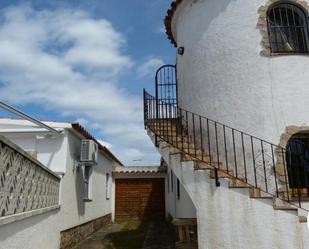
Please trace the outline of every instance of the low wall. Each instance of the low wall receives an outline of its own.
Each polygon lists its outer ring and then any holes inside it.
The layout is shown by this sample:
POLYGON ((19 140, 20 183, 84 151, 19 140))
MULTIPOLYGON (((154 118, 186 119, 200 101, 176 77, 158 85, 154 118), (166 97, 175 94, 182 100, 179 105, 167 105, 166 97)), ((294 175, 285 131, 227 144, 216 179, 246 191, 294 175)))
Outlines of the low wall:
POLYGON ((79 225, 63 231, 61 231, 60 236, 60 249, 69 249, 73 247, 93 233, 103 227, 110 223, 111 223, 111 214, 104 216, 86 223, 79 225))
POLYGON ((0 136, 0 224, 6 224, 15 220, 10 217, 27 212, 54 207, 59 205, 59 199, 60 177, 47 168, 16 145, 2 136, 0 136), (9 217, 8 222, 6 217, 9 217))

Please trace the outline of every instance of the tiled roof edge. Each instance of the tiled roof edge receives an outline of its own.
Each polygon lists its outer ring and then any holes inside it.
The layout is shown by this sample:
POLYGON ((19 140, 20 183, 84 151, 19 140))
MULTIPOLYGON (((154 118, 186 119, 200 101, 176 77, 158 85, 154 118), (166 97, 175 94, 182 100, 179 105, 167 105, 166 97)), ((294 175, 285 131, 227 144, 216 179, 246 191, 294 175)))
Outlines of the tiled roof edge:
POLYGON ((167 14, 165 17, 164 21, 167 37, 168 35, 168 38, 175 47, 177 47, 177 43, 173 34, 172 29, 172 20, 177 9, 180 4, 181 4, 182 0, 174 0, 171 4, 170 8, 168 9, 167 14))
POLYGON ((100 150, 106 153, 110 158, 118 163, 122 166, 124 166, 123 165, 119 159, 107 148, 97 141, 85 128, 78 123, 73 123, 72 126, 72 128, 83 136, 87 139, 90 139, 94 141, 98 144, 99 150, 100 150))

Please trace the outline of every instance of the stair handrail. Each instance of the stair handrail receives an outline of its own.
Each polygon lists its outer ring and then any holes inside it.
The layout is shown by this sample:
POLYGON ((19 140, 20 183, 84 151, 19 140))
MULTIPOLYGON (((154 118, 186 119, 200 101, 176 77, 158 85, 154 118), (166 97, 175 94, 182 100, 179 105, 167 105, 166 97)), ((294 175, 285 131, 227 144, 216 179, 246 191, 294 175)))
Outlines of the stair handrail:
POLYGON ((303 162, 304 158, 296 154, 290 150, 230 126, 184 109, 176 105, 172 105, 154 97, 144 89, 144 121, 145 127, 151 130, 160 139, 170 144, 184 153, 193 157, 198 161, 205 162, 204 157, 208 153, 210 161, 208 163, 217 170, 223 171, 227 174, 259 190, 272 196, 285 201, 296 207, 309 211, 302 207, 302 197, 309 197, 309 181, 306 169, 299 166, 303 162), (257 173, 256 158, 256 144, 260 144, 261 149, 260 153, 262 165, 262 176, 257 173), (291 156, 298 161, 298 167, 296 171, 287 173, 287 159, 291 161, 291 156), (231 173, 229 168, 230 160, 227 153, 231 153, 234 158, 234 166, 231 173), (266 157, 270 157, 271 166, 270 171, 272 173, 267 173, 266 164, 266 157), (162 121, 156 123, 162 134, 158 134, 151 122, 156 120, 162 121), (232 148, 227 146, 228 141, 227 136, 228 129, 232 138, 232 148), (238 167, 239 154, 241 154, 243 167, 241 172, 238 167), (248 172, 248 159, 252 160, 253 171, 248 172), (251 153, 247 149, 245 145, 249 140, 251 153), (270 149, 271 155, 265 153, 266 148, 270 149), (196 156, 199 151, 203 151, 201 157, 196 156), (238 135, 240 140, 236 145, 236 135, 238 135), (176 129, 176 139, 173 133, 172 128, 176 129), (236 150, 240 149, 243 151, 237 154, 236 150), (306 187, 300 187, 301 184, 306 184, 306 187), (274 193, 270 189, 271 187, 275 188, 274 193), (223 140, 219 140, 219 136, 223 136, 223 140), (167 121, 174 124, 169 126, 167 121), (191 144, 195 148, 188 148, 191 144), (223 157, 219 149, 225 154, 223 157), (210 128, 211 124, 213 127, 212 132, 210 128), (179 135, 183 138, 179 141, 179 135), (262 186, 261 177, 263 181, 264 186, 262 186), (206 138, 206 143, 202 140, 206 138), (249 179, 249 172, 250 177, 254 179, 249 179), (251 156, 246 155, 252 153, 251 156), (221 166, 225 163, 225 167, 221 166), (272 180, 268 180, 271 176, 272 180), (221 161, 224 157, 224 162, 221 161), (279 169, 283 171, 278 172, 279 169), (232 152, 228 151, 232 149, 232 152))

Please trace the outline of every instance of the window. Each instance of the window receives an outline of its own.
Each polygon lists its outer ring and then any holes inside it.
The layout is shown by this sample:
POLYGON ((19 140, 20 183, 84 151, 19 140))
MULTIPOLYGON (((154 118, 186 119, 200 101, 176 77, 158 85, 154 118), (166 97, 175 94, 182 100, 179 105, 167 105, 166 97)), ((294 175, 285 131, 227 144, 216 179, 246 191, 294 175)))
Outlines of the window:
POLYGON ((180 200, 180 182, 178 178, 177 179, 177 199, 180 200))
POLYGON ((280 2, 271 6, 268 11, 267 16, 269 37, 270 45, 272 53, 283 53, 287 54, 300 53, 308 53, 308 35, 307 12, 303 8, 298 5, 292 3, 286 2, 280 2))
POLYGON ((292 136, 288 142, 286 150, 286 160, 289 184, 290 188, 309 188, 309 133, 299 133, 292 136))
POLYGON ((173 182, 173 173, 171 169, 170 173, 171 181, 171 192, 173 192, 173 187, 174 189, 173 182))
POLYGON ((85 193, 84 200, 87 201, 91 201, 92 197, 91 185, 91 181, 92 167, 90 166, 85 166, 84 171, 84 179, 85 193))
POLYGON ((170 177, 169 179, 170 175, 168 171, 167 173, 167 180, 168 194, 170 191, 170 179, 169 181, 170 177))
POLYGON ((106 189, 106 198, 107 200, 110 199, 110 177, 109 173, 106 173, 106 187, 105 185, 106 189))

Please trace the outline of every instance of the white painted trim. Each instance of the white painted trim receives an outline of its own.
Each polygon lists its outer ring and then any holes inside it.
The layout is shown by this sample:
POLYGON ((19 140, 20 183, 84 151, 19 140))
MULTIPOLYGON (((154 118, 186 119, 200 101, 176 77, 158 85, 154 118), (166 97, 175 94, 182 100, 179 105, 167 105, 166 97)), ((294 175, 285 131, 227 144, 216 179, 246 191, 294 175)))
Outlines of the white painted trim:
POLYGON ((0 218, 0 226, 4 225, 18 221, 38 215, 44 213, 52 211, 58 209, 60 209, 61 205, 55 205, 57 206, 53 206, 40 209, 33 210, 26 212, 16 214, 0 218))
MULTIPOLYGON (((38 132, 47 133, 51 133, 51 132, 43 128, 12 128, 10 129, 1 129, 1 133, 34 133, 38 132)), ((62 132, 65 130, 62 128, 55 128, 56 131, 62 132)))

